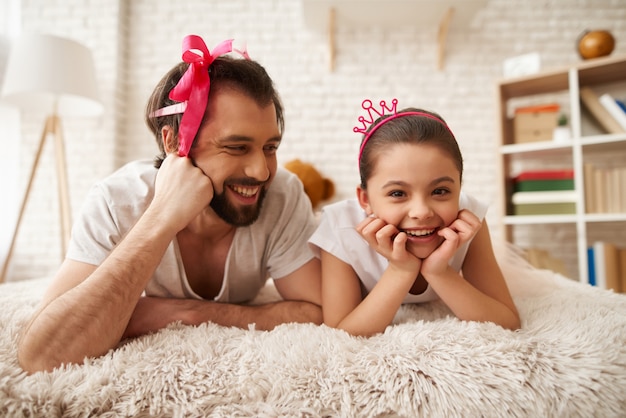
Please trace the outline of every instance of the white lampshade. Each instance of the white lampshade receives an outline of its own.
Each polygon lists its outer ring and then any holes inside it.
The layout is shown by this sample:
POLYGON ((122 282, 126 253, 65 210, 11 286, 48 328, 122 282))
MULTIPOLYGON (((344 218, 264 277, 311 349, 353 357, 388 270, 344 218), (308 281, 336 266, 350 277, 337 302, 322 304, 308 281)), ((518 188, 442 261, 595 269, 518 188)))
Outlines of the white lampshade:
POLYGON ((94 65, 91 52, 87 47, 73 40, 46 34, 27 34, 12 44, 9 56, 2 90, 0 95, 3 101, 18 106, 21 110, 51 112, 59 115, 94 116, 102 113, 103 107, 99 100, 94 65))

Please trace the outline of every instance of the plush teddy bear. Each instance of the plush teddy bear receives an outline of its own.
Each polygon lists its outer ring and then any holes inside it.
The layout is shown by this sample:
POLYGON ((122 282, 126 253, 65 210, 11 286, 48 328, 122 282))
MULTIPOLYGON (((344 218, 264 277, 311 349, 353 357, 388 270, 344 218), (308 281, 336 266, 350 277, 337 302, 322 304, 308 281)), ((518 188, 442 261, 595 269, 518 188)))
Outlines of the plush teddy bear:
POLYGON ((313 165, 304 162, 298 159, 294 159, 284 164, 285 168, 295 174, 301 181, 304 187, 305 192, 308 196, 314 209, 316 208, 319 203, 330 198, 334 195, 335 191, 334 183, 329 179, 325 178, 317 171, 313 165))

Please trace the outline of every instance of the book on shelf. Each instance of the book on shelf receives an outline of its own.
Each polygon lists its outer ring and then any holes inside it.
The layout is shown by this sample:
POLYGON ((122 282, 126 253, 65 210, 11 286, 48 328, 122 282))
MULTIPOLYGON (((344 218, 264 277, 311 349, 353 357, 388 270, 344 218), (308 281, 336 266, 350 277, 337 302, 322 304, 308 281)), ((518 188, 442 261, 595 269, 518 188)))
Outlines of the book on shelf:
POLYGON ((534 215, 553 215, 576 214, 576 204, 572 202, 560 202, 558 203, 544 203, 522 204, 513 204, 513 215, 519 216, 534 215))
POLYGON ((522 191, 514 192, 511 197, 511 202, 513 205, 513 215, 541 215, 564 214, 576 214, 577 191, 571 190, 543 190, 541 191, 522 191))
POLYGON ((620 185, 620 173, 619 169, 608 169, 606 176, 608 194, 607 199, 607 208, 609 213, 617 213, 624 212, 624 208, 621 207, 621 198, 623 194, 624 189, 620 185))
POLYGON ((512 194, 511 200, 513 204, 533 204, 556 203, 576 203, 578 197, 576 191, 572 190, 546 190, 542 191, 526 191, 516 192, 512 194))
POLYGON ((626 248, 620 248, 618 256, 619 260, 618 264, 619 266, 620 288, 620 293, 626 293, 626 248))
POLYGON ((521 172, 513 178, 516 181, 541 180, 553 180, 574 179, 574 169, 547 169, 545 170, 530 170, 521 172))
POLYGON ((605 290, 606 286, 605 268, 604 253, 604 248, 601 242, 596 242, 592 244, 593 250, 594 258, 595 280, 596 286, 605 290))
POLYGON ((585 209, 586 213, 626 213, 626 193, 622 192, 626 189, 626 166, 622 167, 597 167, 590 163, 583 164, 585 191, 585 209))
POLYGON ((626 128, 623 128, 607 110, 601 102, 597 94, 589 87, 580 87, 580 93, 581 101, 598 122, 608 133, 617 134, 626 132, 626 128))
POLYGON ((593 246, 589 246, 587 249, 587 256, 588 278, 588 283, 593 286, 596 286, 595 269, 595 261, 594 250, 593 246))
POLYGON ((597 213, 597 210, 595 202, 596 201, 594 180, 595 174, 595 167, 590 163, 583 163, 583 176, 584 180, 585 200, 584 198, 585 205, 585 209, 586 213, 597 213))
POLYGON ((619 250, 616 245, 611 243, 605 242, 604 245, 605 269, 605 281, 607 289, 612 289, 616 292, 621 292, 620 276, 619 267, 619 250))
POLYGON ((619 105, 613 96, 609 93, 605 93, 599 97, 599 101, 624 130, 626 130, 626 113, 619 105))
POLYGON ((602 168, 595 167, 593 173, 594 184, 593 182, 595 200, 594 205, 597 213, 607 213, 607 207, 606 203, 607 197, 605 180, 606 174, 606 170, 602 168))
POLYGON ((622 110, 622 111, 626 113, 626 103, 624 101, 617 99, 615 99, 615 100, 618 105, 622 110))
POLYGON ((621 284, 620 261, 620 254, 621 250, 613 243, 601 241, 593 242, 592 248, 595 283, 597 287, 605 289, 611 289, 617 292, 622 292, 621 284))
POLYGON ((537 191, 560 190, 574 190, 574 174, 572 169, 563 169, 561 170, 546 170, 526 171, 519 174, 513 178, 513 192, 526 191, 537 191))
POLYGON ((623 167, 618 170, 619 171, 618 178, 618 186, 620 189, 619 195, 620 207, 620 212, 626 213, 626 193, 624 193, 624 188, 626 188, 626 167, 623 167))
POLYGON ((597 241, 587 248, 588 262, 588 270, 589 284, 605 289, 611 289, 616 292, 622 293, 626 293, 626 248, 621 248, 612 242, 597 241))
POLYGON ((536 180, 516 181, 513 186, 514 192, 535 191, 574 190, 574 179, 558 179, 556 180, 536 180))

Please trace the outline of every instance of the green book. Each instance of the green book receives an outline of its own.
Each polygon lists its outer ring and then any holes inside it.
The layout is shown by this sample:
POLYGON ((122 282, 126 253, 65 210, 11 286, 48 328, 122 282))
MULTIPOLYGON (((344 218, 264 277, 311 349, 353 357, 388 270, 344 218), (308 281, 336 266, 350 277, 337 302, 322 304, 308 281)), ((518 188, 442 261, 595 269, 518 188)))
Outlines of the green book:
POLYGON ((556 203, 523 204, 513 205, 513 215, 541 215, 564 214, 576 214, 576 204, 573 202, 560 202, 556 203))
POLYGON ((516 181, 514 184, 514 192, 523 191, 538 191, 561 190, 574 190, 574 179, 553 179, 551 180, 532 180, 516 181))

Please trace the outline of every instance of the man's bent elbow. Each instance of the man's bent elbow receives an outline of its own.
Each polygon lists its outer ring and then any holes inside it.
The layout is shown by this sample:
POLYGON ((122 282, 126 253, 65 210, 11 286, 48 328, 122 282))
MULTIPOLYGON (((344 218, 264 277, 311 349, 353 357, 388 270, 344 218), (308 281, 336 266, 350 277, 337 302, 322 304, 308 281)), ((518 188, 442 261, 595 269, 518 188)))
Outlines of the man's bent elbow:
POLYGON ((30 375, 37 372, 45 372, 52 371, 55 367, 59 367, 61 363, 53 361, 40 353, 37 353, 21 344, 18 347, 17 357, 19 366, 30 375))
POLYGON ((77 360, 59 358, 60 353, 57 351, 53 351, 48 346, 44 347, 40 345, 34 344, 23 336, 18 340, 17 355, 18 365, 26 372, 30 374, 38 372, 49 372, 65 364, 82 363, 84 356, 77 360))

